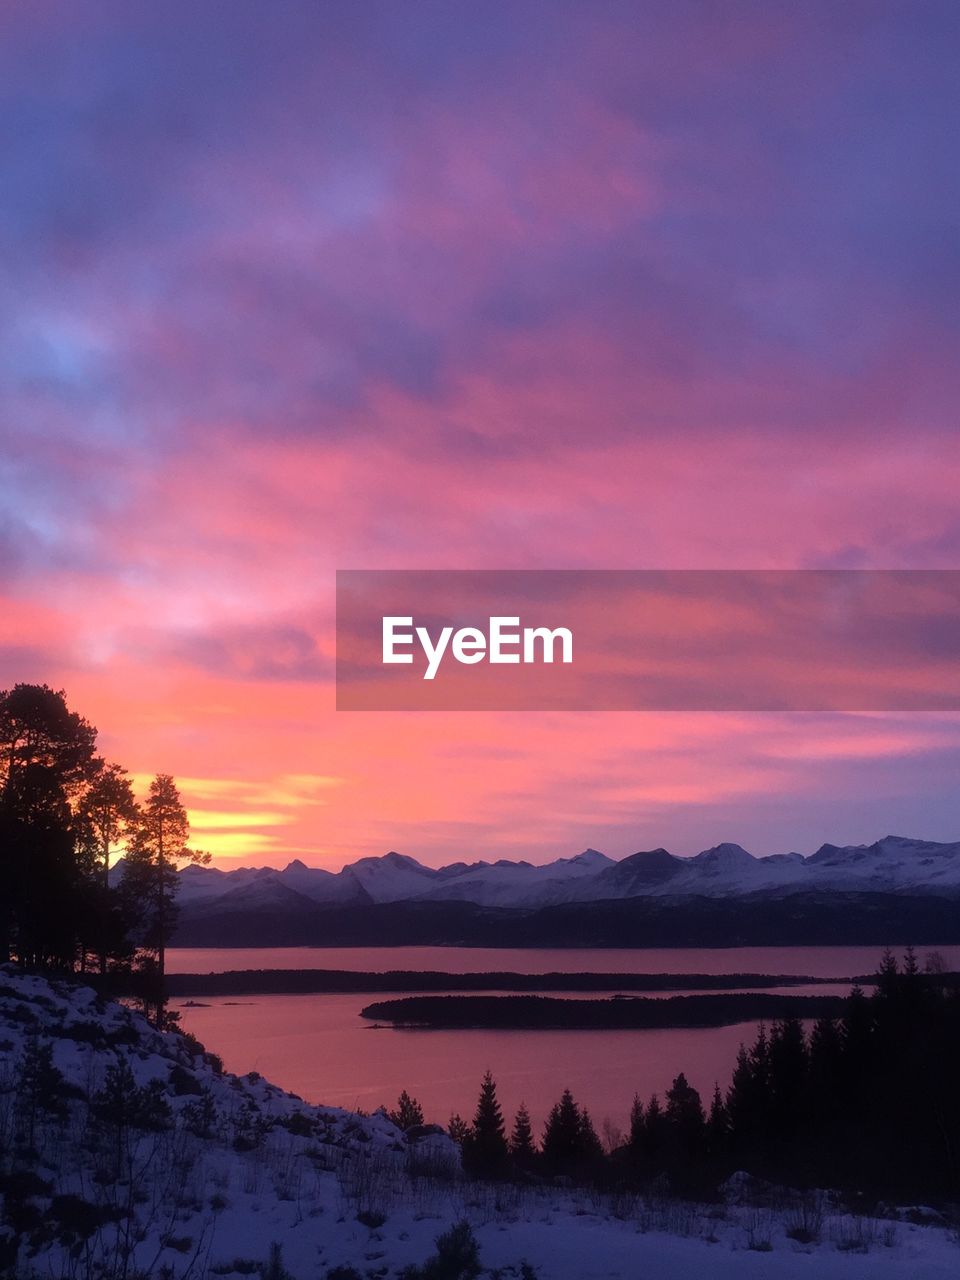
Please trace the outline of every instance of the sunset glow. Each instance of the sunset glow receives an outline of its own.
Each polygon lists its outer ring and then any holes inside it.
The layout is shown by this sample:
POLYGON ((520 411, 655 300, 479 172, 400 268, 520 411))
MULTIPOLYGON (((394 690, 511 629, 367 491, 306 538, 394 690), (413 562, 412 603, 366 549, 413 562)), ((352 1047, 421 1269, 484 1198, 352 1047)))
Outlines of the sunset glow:
POLYGON ((429 863, 509 856, 540 862, 593 846, 615 857, 660 845, 685 854, 727 839, 764 854, 903 831, 944 841, 960 835, 960 717, 950 714, 337 713, 334 708, 334 575, 336 568, 956 568, 960 551, 957 318, 956 63, 935 22, 875 21, 871 5, 680 6, 669 23, 634 5, 519 5, 501 8, 509 40, 479 11, 381 6, 376 24, 356 5, 293 6, 275 23, 267 6, 236 5, 226 28, 212 5, 169 19, 164 6, 59 7, 47 21, 8 5, 0 17, 6 183, 0 225, 5 281, 0 472, 0 683, 48 681, 101 730, 101 749, 132 772, 141 791, 157 771, 176 776, 199 847, 232 864, 329 866, 395 848, 429 863))

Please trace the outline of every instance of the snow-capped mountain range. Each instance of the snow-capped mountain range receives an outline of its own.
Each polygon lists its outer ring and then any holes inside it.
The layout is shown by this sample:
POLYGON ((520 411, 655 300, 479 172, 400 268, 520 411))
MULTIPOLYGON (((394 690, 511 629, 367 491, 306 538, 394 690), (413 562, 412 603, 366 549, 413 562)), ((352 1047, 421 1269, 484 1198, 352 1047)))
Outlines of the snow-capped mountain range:
POLYGON ((294 860, 284 868, 239 868, 233 871, 190 865, 180 873, 180 903, 186 912, 267 910, 281 912, 321 905, 363 905, 404 902, 464 902, 491 907, 537 908, 556 904, 642 898, 736 897, 763 892, 777 896, 821 890, 922 893, 943 896, 960 895, 960 842, 944 843, 888 836, 870 845, 840 846, 826 844, 808 857, 795 852, 756 858, 737 844, 723 843, 691 857, 678 857, 661 848, 637 853, 617 861, 594 849, 542 865, 510 861, 455 863, 436 869, 396 852, 363 858, 335 873, 294 860))

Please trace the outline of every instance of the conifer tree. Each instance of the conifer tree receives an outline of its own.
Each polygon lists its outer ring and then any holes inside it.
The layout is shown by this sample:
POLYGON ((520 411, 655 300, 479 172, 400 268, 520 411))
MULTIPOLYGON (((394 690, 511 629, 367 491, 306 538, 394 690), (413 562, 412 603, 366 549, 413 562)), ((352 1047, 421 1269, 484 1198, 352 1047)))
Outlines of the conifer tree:
POLYGON ((521 1102, 515 1118, 509 1144, 510 1155, 515 1164, 522 1169, 530 1169, 536 1161, 536 1152, 529 1113, 525 1103, 521 1102))
POLYGON ((63 1120, 68 1114, 65 1099, 65 1079, 53 1062, 53 1049, 50 1041, 41 1039, 34 1031, 27 1038, 23 1057, 17 1077, 16 1112, 18 1135, 27 1148, 33 1148, 37 1123, 43 1112, 63 1120))
POLYGON ((596 1162, 601 1159, 604 1153, 602 1143, 595 1129, 588 1111, 585 1106, 580 1109, 579 1139, 580 1147, 580 1159, 588 1165, 596 1162))
POLYGON ((643 1135, 643 1154, 654 1167, 658 1166, 663 1156, 665 1133, 665 1120, 658 1095, 654 1093, 647 1104, 643 1135))
POLYGON ((404 1089, 399 1096, 396 1109, 387 1113, 389 1118, 395 1126, 403 1131, 424 1124, 424 1117, 422 1108, 419 1102, 404 1089))
POLYGON ((569 1089, 565 1089, 559 1102, 552 1108, 545 1127, 542 1145, 543 1162, 554 1172, 573 1172, 583 1160, 583 1138, 580 1112, 569 1089))
POLYGON ((771 1032, 768 1055, 768 1075, 771 1142, 776 1143, 790 1139, 806 1121, 805 1110, 808 1094, 809 1058, 803 1026, 797 1018, 789 1018, 774 1024, 771 1032))
POLYGON ((739 1146, 750 1147, 760 1139, 764 1131, 768 1108, 768 1041, 765 1028, 761 1022, 756 1041, 749 1051, 741 1044, 726 1101, 733 1136, 739 1146))
POLYGON ((469 1136, 469 1126, 462 1118, 459 1113, 453 1113, 450 1118, 447 1131, 450 1138, 460 1146, 462 1146, 469 1136))
POLYGON ((863 1080, 871 1062, 876 1037, 874 1015, 871 1005, 860 986, 856 984, 848 996, 839 1029, 841 1044, 842 1089, 841 1093, 847 1107, 853 1110, 862 1109, 866 1101, 863 1090, 863 1080))
MULTIPOLYGON (((110 860, 123 839, 135 831, 140 815, 127 772, 118 765, 100 762, 99 770, 81 796, 77 814, 79 837, 90 879, 89 935, 98 959, 101 974, 106 973, 109 958, 129 959, 130 949, 126 943, 126 934, 134 921, 124 918, 121 895, 110 884, 110 860)), ((82 952, 81 969, 85 966, 82 952)))
MULTIPOLYGON (((125 859, 121 887, 125 900, 139 916, 138 942, 153 964, 152 973, 158 1026, 164 1019, 164 998, 165 950, 176 924, 177 872, 180 862, 208 863, 211 855, 188 848, 189 826, 187 814, 174 780, 170 775, 158 774, 152 781, 125 859)), ((147 963, 144 971, 151 973, 151 965, 147 963)))
POLYGON ((724 1152, 728 1143, 730 1127, 729 1116, 724 1099, 718 1084, 715 1085, 706 1127, 707 1148, 712 1155, 718 1155, 724 1152))
POLYGON ((702 1145, 705 1134, 705 1117, 699 1092, 689 1084, 684 1074, 680 1073, 674 1080, 666 1095, 666 1107, 665 1118, 675 1141, 689 1153, 697 1151, 702 1145))
POLYGON ((841 1038, 836 1022, 829 1018, 822 1018, 815 1023, 810 1035, 809 1052, 809 1072, 811 1103, 815 1112, 821 1115, 829 1099, 836 1096, 840 1084, 842 1045, 841 1038))
POLYGON ((642 1147, 644 1137, 645 1121, 645 1114, 642 1099, 638 1093, 634 1095, 630 1113, 629 1146, 636 1151, 642 1147))
POLYGON ((483 1076, 473 1124, 465 1148, 465 1160, 472 1171, 486 1177, 496 1177, 504 1173, 508 1163, 508 1148, 502 1111, 497 1096, 496 1085, 489 1068, 483 1076))
POLYGON ((0 964, 15 954, 21 965, 72 967, 75 961, 79 928, 86 897, 86 885, 77 854, 74 808, 78 794, 98 770, 95 752, 96 729, 67 706, 64 693, 45 686, 21 683, 0 694, 0 964))
POLYGON ((117 764, 107 764, 101 761, 99 770, 84 791, 79 805, 79 816, 86 829, 85 837, 92 854, 98 876, 104 889, 109 889, 110 858, 126 834, 132 834, 141 815, 135 799, 127 771, 117 764))

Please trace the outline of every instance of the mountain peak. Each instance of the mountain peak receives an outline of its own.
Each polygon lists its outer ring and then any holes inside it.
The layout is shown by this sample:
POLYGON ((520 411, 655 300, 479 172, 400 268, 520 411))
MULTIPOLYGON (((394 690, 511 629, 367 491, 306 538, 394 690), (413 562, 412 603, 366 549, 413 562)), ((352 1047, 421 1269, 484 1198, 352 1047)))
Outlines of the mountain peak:
POLYGON ((600 867, 614 864, 613 860, 598 850, 591 848, 587 849, 571 858, 569 862, 576 865, 594 867, 600 867))
POLYGON ((745 864, 745 860, 754 861, 753 856, 739 844, 728 842, 723 842, 697 854, 691 861, 715 864, 723 864, 728 865, 745 864))

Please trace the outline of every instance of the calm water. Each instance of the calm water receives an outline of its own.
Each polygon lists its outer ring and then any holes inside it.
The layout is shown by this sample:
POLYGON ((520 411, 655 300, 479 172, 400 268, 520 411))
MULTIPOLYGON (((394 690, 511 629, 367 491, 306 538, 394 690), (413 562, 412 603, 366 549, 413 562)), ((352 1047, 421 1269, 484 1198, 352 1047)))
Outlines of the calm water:
MULTIPOLYGON (((505 1111, 511 1115, 523 1099, 538 1127, 565 1086, 589 1108, 598 1126, 605 1118, 625 1127, 633 1093, 663 1092, 681 1069, 708 1101, 715 1082, 727 1085, 740 1041, 753 1039, 755 1024, 719 1028, 605 1032, 433 1031, 374 1029, 358 1013, 374 997, 355 994, 204 998, 202 1008, 177 1003, 185 1026, 222 1057, 227 1069, 241 1073, 254 1070, 312 1102, 371 1110, 381 1104, 392 1105, 404 1087, 422 1102, 428 1120, 445 1123, 453 1111, 471 1115, 483 1070, 493 1070, 505 1111)), ((445 971, 725 973, 752 972, 845 978, 874 971, 879 957, 878 948, 751 948, 715 950, 509 950, 409 947, 405 948, 171 949, 167 957, 170 972, 207 972, 251 968, 335 968, 355 970, 426 969, 445 971)), ((938 947, 950 968, 960 968, 960 947, 938 947)))

